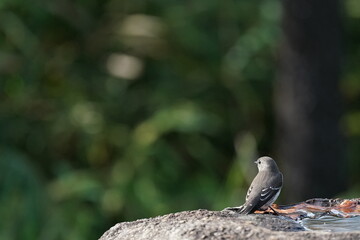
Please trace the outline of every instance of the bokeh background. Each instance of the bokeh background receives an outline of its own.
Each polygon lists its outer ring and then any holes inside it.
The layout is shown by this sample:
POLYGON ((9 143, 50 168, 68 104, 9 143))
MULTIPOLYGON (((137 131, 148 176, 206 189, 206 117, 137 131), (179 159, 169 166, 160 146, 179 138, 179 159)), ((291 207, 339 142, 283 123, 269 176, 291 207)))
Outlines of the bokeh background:
POLYGON ((96 239, 115 223, 179 211, 202 208, 216 210, 242 204, 249 183, 257 171, 253 161, 260 155, 274 156, 284 173, 285 186, 278 202, 285 204, 313 197, 359 197, 360 185, 360 2, 356 0, 335 1, 271 0, 195 0, 191 1, 131 0, 31 0, 0 0, 0 239, 96 239))

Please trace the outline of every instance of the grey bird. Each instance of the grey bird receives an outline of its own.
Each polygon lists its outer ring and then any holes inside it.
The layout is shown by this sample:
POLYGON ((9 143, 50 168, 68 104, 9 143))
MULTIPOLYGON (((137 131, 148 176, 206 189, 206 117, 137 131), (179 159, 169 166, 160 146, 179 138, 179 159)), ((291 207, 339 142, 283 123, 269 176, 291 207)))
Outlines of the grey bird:
POLYGON ((252 182, 247 192, 245 203, 239 207, 227 208, 224 210, 232 210, 238 212, 242 214, 247 214, 255 212, 257 210, 265 210, 270 207, 274 212, 276 214, 275 210, 271 208, 271 204, 275 202, 279 195, 282 187, 283 181, 283 176, 281 172, 280 172, 276 163, 272 158, 265 156, 256 160, 255 162, 257 165, 259 171, 258 173, 252 182))

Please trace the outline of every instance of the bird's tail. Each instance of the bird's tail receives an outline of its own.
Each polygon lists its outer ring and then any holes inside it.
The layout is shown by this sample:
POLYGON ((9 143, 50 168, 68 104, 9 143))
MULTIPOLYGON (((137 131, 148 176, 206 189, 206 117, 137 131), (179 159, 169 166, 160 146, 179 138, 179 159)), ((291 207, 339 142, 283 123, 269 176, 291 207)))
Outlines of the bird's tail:
POLYGON ((245 205, 244 203, 244 205, 237 207, 230 207, 223 209, 225 210, 234 211, 240 214, 248 214, 254 212, 254 207, 250 205, 245 205))

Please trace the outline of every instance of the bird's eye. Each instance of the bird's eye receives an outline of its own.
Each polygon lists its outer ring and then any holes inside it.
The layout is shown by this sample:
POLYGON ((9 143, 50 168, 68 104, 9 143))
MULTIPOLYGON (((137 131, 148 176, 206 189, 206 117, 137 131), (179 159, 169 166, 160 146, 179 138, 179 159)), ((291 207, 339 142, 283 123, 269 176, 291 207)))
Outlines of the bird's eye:
POLYGON ((261 164, 261 161, 259 161, 259 164, 261 164))

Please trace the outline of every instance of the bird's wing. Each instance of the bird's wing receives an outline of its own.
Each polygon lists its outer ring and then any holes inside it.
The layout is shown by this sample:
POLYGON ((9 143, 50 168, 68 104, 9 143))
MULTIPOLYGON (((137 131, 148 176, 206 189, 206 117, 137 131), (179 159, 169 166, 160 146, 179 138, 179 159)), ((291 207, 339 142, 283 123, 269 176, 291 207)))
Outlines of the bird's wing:
POLYGON ((260 201, 265 202, 265 203, 269 201, 281 190, 282 184, 282 179, 283 177, 281 173, 277 176, 277 177, 272 180, 268 181, 269 185, 261 189, 260 197, 260 201))
POLYGON ((245 201, 249 201, 248 200, 253 188, 253 186, 251 185, 248 190, 247 193, 245 201))
POLYGON ((260 201, 265 202, 267 202, 271 200, 281 188, 282 187, 271 187, 271 186, 267 188, 263 188, 261 191, 260 197, 260 201))

